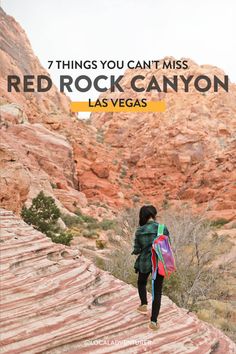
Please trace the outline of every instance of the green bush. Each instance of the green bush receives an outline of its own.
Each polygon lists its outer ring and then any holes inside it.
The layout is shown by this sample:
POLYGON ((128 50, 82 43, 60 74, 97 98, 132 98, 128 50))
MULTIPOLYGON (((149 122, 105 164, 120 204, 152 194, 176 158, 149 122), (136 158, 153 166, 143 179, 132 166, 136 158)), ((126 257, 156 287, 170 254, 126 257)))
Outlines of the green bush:
POLYGON ((73 235, 71 233, 67 232, 60 232, 59 234, 55 234, 51 236, 51 238, 53 242, 62 244, 67 245, 69 246, 72 239, 73 239, 73 235))
MULTIPOLYGON (((101 229, 105 230, 114 229, 116 225, 116 222, 113 220, 105 219, 100 222, 95 218, 91 216, 83 214, 80 210, 81 209, 77 209, 75 213, 77 215, 77 219, 76 220, 76 216, 73 220, 71 216, 72 223, 77 222, 77 223, 86 224, 85 226, 88 230, 101 229)), ((64 222, 68 225, 66 222, 66 221, 64 222)))
POLYGON ((227 220, 223 218, 219 218, 219 219, 214 220, 210 222, 210 224, 213 228, 214 227, 218 228, 228 223, 228 220, 227 220))
POLYGON ((62 219, 66 225, 66 226, 71 228, 79 225, 83 232, 82 232, 84 237, 92 238, 96 238, 98 235, 97 231, 101 229, 105 231, 110 230, 115 230, 117 226, 117 222, 114 220, 105 219, 99 222, 97 219, 91 216, 83 214, 80 209, 77 209, 75 213, 77 215, 61 215, 62 219))
POLYGON ((96 239, 98 238, 98 234, 93 230, 83 230, 83 236, 87 238, 96 239))
POLYGON ((24 206, 21 211, 21 215, 23 219, 27 224, 32 225, 36 229, 52 239, 53 242, 60 243, 67 245, 69 245, 73 237, 70 233, 64 232, 58 227, 57 223, 58 219, 61 215, 59 208, 57 207, 53 198, 44 194, 41 190, 40 193, 33 199, 30 207, 28 208, 24 206))
POLYGON ((91 216, 83 214, 80 209, 77 209, 75 212, 75 213, 78 217, 81 222, 92 223, 97 223, 97 219, 91 216))
POLYGON ((32 201, 32 205, 28 208, 24 206, 21 211, 21 215, 24 221, 38 230, 50 237, 51 233, 55 232, 59 229, 56 225, 57 220, 61 215, 59 208, 57 207, 53 198, 49 196, 45 196, 42 190, 32 201))
POLYGON ((79 217, 77 216, 66 214, 62 214, 61 217, 63 221, 67 227, 72 227, 77 225, 81 223, 81 221, 79 217))
POLYGON ((55 183, 51 182, 50 182, 52 189, 57 189, 57 185, 55 183))
POLYGON ((89 230, 95 230, 99 229, 99 223, 96 219, 95 221, 88 221, 84 223, 84 226, 89 230))
POLYGON ((96 247, 99 249, 104 249, 106 246, 106 242, 103 240, 96 240, 96 247))
POLYGON ((122 166, 120 173, 120 178, 124 178, 127 174, 127 170, 126 170, 125 166, 122 166))
POLYGON ((108 230, 115 229, 115 228, 117 225, 116 221, 114 220, 105 219, 103 220, 99 223, 99 227, 103 229, 104 230, 108 230))
POLYGON ((77 209, 75 213, 77 215, 65 215, 65 214, 61 216, 63 220, 67 227, 73 227, 79 225, 86 227, 89 230, 91 230, 99 228, 99 224, 97 219, 88 215, 82 214, 83 213, 79 210, 81 209, 77 209))

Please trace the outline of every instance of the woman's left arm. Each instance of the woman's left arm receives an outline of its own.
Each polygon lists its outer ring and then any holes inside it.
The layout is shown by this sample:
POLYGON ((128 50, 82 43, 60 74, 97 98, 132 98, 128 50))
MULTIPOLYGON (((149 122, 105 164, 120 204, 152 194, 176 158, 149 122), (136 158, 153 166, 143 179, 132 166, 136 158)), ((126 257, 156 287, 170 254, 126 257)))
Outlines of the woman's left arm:
POLYGON ((168 236, 168 238, 171 245, 171 239, 169 233, 169 232, 166 226, 165 225, 163 232, 164 235, 168 236))

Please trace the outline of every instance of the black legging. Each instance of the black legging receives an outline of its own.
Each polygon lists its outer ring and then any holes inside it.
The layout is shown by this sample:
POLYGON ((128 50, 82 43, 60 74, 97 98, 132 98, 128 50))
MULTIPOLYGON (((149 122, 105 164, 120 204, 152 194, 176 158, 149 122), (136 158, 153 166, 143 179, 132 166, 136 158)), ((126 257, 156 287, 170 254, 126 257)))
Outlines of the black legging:
MULTIPOLYGON (((154 298, 152 302, 152 308, 151 321, 156 322, 157 322, 157 318, 159 314, 161 303, 162 288, 164 276, 159 275, 158 272, 155 280, 154 283, 154 298)), ((147 294, 146 287, 148 278, 151 272, 147 273, 143 273, 139 272, 138 275, 138 288, 139 296, 141 301, 141 305, 147 304, 147 294)))

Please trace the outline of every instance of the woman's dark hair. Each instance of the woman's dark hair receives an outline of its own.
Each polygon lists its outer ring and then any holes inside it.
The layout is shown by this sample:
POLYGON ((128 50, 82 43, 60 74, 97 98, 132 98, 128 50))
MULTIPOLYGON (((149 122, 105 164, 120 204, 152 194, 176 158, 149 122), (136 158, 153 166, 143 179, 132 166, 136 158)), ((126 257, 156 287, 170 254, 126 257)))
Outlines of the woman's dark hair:
POLYGON ((141 226, 145 225, 150 218, 151 218, 155 219, 157 212, 156 208, 152 205, 145 205, 140 208, 139 217, 139 225, 141 226))

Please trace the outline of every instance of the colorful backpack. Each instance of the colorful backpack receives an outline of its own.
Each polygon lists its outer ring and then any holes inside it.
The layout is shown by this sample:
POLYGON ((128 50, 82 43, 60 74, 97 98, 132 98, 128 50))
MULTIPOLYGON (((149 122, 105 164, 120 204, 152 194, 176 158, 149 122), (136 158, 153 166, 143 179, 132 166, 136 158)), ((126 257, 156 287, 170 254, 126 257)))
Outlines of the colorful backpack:
POLYGON ((169 239, 169 237, 163 234, 165 225, 159 223, 158 228, 157 236, 154 240, 152 246, 152 254, 151 258, 152 262, 152 279, 155 280, 156 278, 157 273, 165 277, 169 277, 171 273, 175 271, 176 269, 174 256, 171 247, 169 239))

